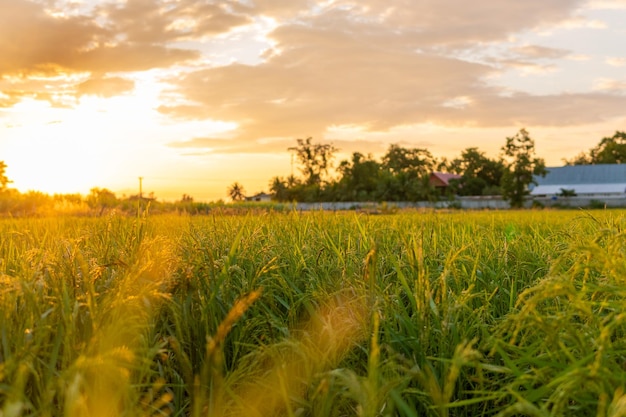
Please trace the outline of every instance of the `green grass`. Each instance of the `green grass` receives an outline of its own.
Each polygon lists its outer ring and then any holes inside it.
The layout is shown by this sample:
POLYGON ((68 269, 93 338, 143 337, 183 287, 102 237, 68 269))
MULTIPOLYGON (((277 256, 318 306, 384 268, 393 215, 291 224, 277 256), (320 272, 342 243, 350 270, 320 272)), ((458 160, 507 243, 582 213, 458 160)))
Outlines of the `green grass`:
POLYGON ((590 416, 626 416, 626 311, 626 248, 623 212, 541 211, 504 212, 434 212, 381 215, 315 213, 272 213, 231 216, 182 216, 14 219, 0 219, 0 416, 242 416, 590 416))

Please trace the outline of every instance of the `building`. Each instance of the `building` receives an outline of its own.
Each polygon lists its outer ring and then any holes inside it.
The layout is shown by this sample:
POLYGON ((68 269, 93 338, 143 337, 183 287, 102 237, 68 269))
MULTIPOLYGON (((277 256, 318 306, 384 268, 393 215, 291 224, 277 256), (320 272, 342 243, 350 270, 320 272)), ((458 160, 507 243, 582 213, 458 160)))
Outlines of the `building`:
POLYGON ((271 195, 264 192, 262 192, 252 196, 246 197, 245 196, 245 201, 254 202, 269 202, 273 199, 271 195))
POLYGON ((535 176, 536 185, 529 187, 531 196, 539 198, 555 198, 568 195, 583 198, 591 198, 601 200, 608 198, 626 198, 626 164, 600 164, 596 165, 578 165, 546 168, 548 172, 545 177, 535 176))
POLYGON ((446 191, 450 185, 450 180, 457 179, 461 179, 463 176, 455 174, 438 172, 432 172, 429 178, 429 184, 436 189, 440 191, 440 195, 445 195, 446 191))

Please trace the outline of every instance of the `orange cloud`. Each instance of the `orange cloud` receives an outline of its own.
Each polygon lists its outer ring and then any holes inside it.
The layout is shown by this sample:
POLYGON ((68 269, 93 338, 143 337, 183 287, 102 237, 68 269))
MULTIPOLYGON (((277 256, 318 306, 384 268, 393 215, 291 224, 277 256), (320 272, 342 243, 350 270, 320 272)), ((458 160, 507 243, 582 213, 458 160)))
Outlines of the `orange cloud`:
POLYGON ((129 0, 122 4, 108 4, 97 9, 100 14, 105 16, 117 34, 124 34, 126 42, 136 42, 142 44, 162 43, 197 38, 207 35, 214 35, 227 32, 236 27, 251 23, 252 19, 248 16, 234 13, 233 8, 238 4, 234 2, 222 2, 214 4, 192 0, 185 0, 174 2, 164 2, 153 0, 129 0))
POLYGON ((177 47, 169 43, 227 32, 235 27, 249 23, 251 18, 236 14, 223 5, 212 5, 189 0, 167 3, 156 0, 130 0, 122 4, 104 4, 82 14, 68 7, 66 14, 63 7, 52 10, 46 8, 41 4, 25 0, 0 1, 0 77, 11 77, 10 86, 14 92, 9 95, 7 86, 0 86, 3 95, 0 104, 5 107, 13 105, 20 101, 20 96, 49 95, 51 86, 56 88, 55 93, 83 94, 92 93, 107 82, 106 91, 100 89, 96 94, 109 96, 129 91, 132 87, 129 83, 105 74, 121 72, 143 71, 156 68, 163 68, 197 59, 201 56, 199 51, 188 48, 177 47), (33 89, 22 94, 15 93, 17 85, 30 83, 30 79, 47 78, 46 90, 33 89), (67 77, 77 73, 97 74, 99 78, 80 84, 75 83, 68 88, 67 77))
POLYGON ((164 102, 159 111, 174 118, 191 119, 209 118, 237 122, 239 127, 226 138, 194 140, 192 148, 228 152, 249 148, 263 152, 274 147, 276 142, 264 143, 259 138, 292 138, 296 135, 322 137, 333 125, 355 125, 366 133, 383 132, 403 126, 424 123, 452 126, 496 127, 524 124, 543 126, 567 126, 598 122, 623 115, 626 96, 594 92, 575 94, 529 95, 490 83, 490 77, 504 66, 519 68, 527 75, 547 74, 557 70, 557 65, 533 62, 539 59, 565 59, 572 54, 568 49, 531 45, 508 48, 510 58, 467 59, 481 47, 477 42, 504 41, 515 32, 569 19, 582 1, 553 0, 540 4, 513 1, 493 2, 481 1, 465 6, 451 0, 438 2, 369 0, 362 2, 340 0, 322 4, 314 11, 307 9, 302 2, 273 6, 267 2, 255 2, 256 13, 279 16, 285 19, 268 35, 273 46, 264 53, 264 61, 255 65, 232 64, 200 69, 169 80, 178 94, 176 101, 164 102), (457 97, 464 97, 463 106, 449 104, 457 97), (297 18, 293 22, 284 16, 297 18))
MULTIPOLYGON (((524 124, 543 126, 571 126, 623 116, 626 102, 621 83, 610 84, 617 92, 603 88, 588 93, 540 95, 521 94, 509 85, 497 86, 492 76, 503 69, 516 68, 529 77, 565 68, 552 61, 570 59, 579 51, 532 44, 519 45, 510 38, 534 29, 554 26, 577 17, 584 0, 550 0, 534 2, 480 0, 463 3, 453 0, 340 0, 320 2, 305 0, 206 1, 188 0, 128 0, 121 2, 96 2, 96 6, 58 6, 52 11, 33 1, 15 0, 0 2, 0 90, 0 106, 11 107, 24 97, 32 97, 63 105, 86 93, 108 98, 131 91, 141 72, 154 69, 169 85, 154 106, 173 121, 206 119, 233 122, 238 127, 219 138, 200 138, 169 144, 175 148, 199 152, 256 152, 283 151, 297 137, 332 135, 333 126, 352 126, 365 137, 414 125, 497 127, 524 124), (245 65, 239 53, 255 65, 245 65)), ((377 149, 375 144, 367 144, 368 149, 377 149)))
POLYGON ((77 87, 77 95, 94 95, 107 98, 122 94, 133 90, 135 83, 131 80, 118 77, 112 77, 108 78, 93 78, 81 83, 77 87))
POLYGON ((562 58, 569 55, 570 51, 565 49, 545 47, 537 45, 525 45, 523 46, 511 48, 511 51, 523 57, 535 59, 545 58, 550 59, 555 59, 562 58))

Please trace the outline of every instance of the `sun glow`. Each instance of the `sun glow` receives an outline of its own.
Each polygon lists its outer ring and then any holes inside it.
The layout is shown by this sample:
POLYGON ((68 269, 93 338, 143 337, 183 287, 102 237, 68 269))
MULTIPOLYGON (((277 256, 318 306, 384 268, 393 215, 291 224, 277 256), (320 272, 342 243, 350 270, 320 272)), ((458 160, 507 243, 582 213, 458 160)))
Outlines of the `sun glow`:
POLYGON ((4 112, 1 159, 7 163, 7 175, 14 182, 10 185, 21 191, 38 190, 49 194, 62 193, 76 193, 87 194, 92 187, 104 187, 116 192, 134 190, 138 176, 166 178, 169 183, 186 168, 174 169, 173 164, 178 158, 167 145, 183 137, 218 134, 236 129, 237 124, 210 120, 173 123, 158 112, 163 85, 158 82, 158 73, 141 78, 134 77, 134 88, 131 92, 107 98, 92 94, 77 96, 66 93, 55 102, 72 103, 71 107, 56 107, 48 102, 27 98, 4 112))

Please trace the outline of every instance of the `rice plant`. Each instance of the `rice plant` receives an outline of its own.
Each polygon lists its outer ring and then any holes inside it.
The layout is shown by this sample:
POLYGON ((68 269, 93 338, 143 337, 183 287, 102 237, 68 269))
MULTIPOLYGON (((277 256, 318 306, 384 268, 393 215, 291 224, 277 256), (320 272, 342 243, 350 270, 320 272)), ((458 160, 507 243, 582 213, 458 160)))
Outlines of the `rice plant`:
POLYGON ((625 241, 623 212, 513 212, 410 212, 386 215, 347 213, 271 213, 231 215, 137 217, 1 219, 0 227, 0 415, 5 416, 242 416, 452 416, 575 415, 617 416, 626 414, 625 373, 625 241))

